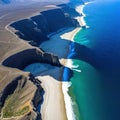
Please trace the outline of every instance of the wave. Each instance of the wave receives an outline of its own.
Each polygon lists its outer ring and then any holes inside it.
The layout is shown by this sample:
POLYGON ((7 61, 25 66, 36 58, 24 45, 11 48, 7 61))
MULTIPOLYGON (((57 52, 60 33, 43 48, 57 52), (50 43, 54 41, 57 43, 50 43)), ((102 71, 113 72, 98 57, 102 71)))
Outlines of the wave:
POLYGON ((73 69, 74 71, 81 72, 81 70, 77 69, 73 69))
POLYGON ((80 66, 78 65, 74 65, 72 59, 67 59, 66 67, 67 67, 71 69, 78 68, 80 66))
POLYGON ((66 67, 70 68, 72 70, 79 72, 81 72, 81 70, 77 69, 79 66, 80 65, 74 65, 72 59, 67 59, 67 62, 66 67))
POLYGON ((86 26, 87 29, 91 27, 90 26, 86 26))
POLYGON ((67 116, 68 120, 75 120, 75 115, 73 111, 74 111, 72 105, 73 107, 73 103, 71 98, 68 93, 69 89, 69 87, 73 84, 70 82, 63 82, 62 87, 63 92, 64 96, 65 103, 66 111, 67 116))
MULTIPOLYGON (((63 82, 62 87, 63 92, 64 96, 66 111, 66 112, 68 120, 76 120, 76 116, 77 117, 73 109, 74 101, 72 101, 72 99, 68 92, 69 91, 69 87, 73 84, 70 82, 63 82)), ((84 18, 86 16, 83 12, 83 10, 84 6, 88 4, 87 2, 85 5, 80 5, 75 8, 77 12, 81 14, 83 16, 76 18, 78 21, 80 25, 85 26, 87 27, 85 28, 89 28, 91 27, 87 26, 85 21, 84 18)), ((74 65, 72 59, 67 59, 66 67, 70 68, 72 70, 81 73, 79 72, 83 72, 79 69, 76 68, 79 68, 79 65, 74 65)), ((70 54, 67 56, 69 56, 74 53, 74 46, 70 45, 72 46, 70 49, 70 54)), ((67 75, 69 74, 65 73, 63 74, 67 74, 67 75)))

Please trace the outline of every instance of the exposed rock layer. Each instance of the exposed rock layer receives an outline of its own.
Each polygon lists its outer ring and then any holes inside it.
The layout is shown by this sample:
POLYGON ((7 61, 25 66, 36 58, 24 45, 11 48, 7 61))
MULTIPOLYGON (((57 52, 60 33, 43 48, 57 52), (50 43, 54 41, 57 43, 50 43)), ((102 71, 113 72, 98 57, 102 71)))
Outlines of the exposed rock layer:
POLYGON ((43 90, 40 85, 40 82, 33 77, 30 73, 28 73, 21 71, 25 67, 30 64, 35 62, 46 63, 58 66, 60 66, 59 60, 57 56, 52 54, 53 53, 47 53, 41 49, 40 49, 34 46, 37 46, 42 42, 49 39, 47 35, 60 29, 64 27, 78 26, 78 25, 77 21, 69 16, 69 14, 59 7, 54 6, 50 7, 42 7, 41 13, 37 14, 32 17, 28 15, 30 15, 36 11, 37 13, 40 9, 38 5, 32 5, 30 11, 29 7, 24 8, 24 13, 21 14, 22 10, 22 9, 13 8, 14 11, 11 9, 8 11, 4 9, 1 13, 3 13, 3 17, 1 17, 0 25, 0 61, 2 65, 0 65, 0 120, 4 120, 5 117, 9 118, 9 120, 17 120, 15 119, 23 120, 27 120, 31 119, 36 120, 41 118, 39 112, 37 112, 37 108, 38 104, 42 101, 42 96, 43 90), (25 17, 25 16, 29 18, 27 18, 16 22, 12 22, 12 21, 16 21, 17 20, 25 17), (13 23, 10 24, 10 26, 6 26, 6 25, 11 22, 13 23), (19 14, 19 16, 16 15, 19 14), (17 36, 14 35, 16 34, 17 36))
POLYGON ((67 27, 73 27, 71 26, 77 27, 75 26, 79 25, 76 20, 70 17, 68 13, 67 13, 62 9, 59 7, 53 7, 48 10, 42 11, 40 14, 33 17, 27 18, 29 19, 25 19, 12 23, 10 26, 15 29, 11 29, 18 37, 27 41, 28 41, 28 43, 34 46, 36 46, 40 44, 42 42, 49 39, 47 35, 53 32, 55 32, 62 28, 67 27))
POLYGON ((16 119, 18 118, 16 117, 20 115, 19 119, 22 119, 27 116, 27 119, 29 116, 29 118, 31 117, 35 119, 37 119, 38 116, 40 116, 40 112, 39 114, 36 109, 33 109, 34 107, 37 108, 36 106, 42 101, 42 96, 41 94, 43 90, 42 89, 40 85, 40 82, 34 78, 31 74, 26 72, 26 73, 21 71, 17 69, 10 68, 4 67, 0 67, 0 92, 0 102, 1 120, 6 117, 12 119, 13 119, 13 115, 15 120, 16 119), (25 108, 27 108, 25 112, 25 115, 24 112, 25 108), (36 101, 36 97, 37 95, 37 99, 36 101))

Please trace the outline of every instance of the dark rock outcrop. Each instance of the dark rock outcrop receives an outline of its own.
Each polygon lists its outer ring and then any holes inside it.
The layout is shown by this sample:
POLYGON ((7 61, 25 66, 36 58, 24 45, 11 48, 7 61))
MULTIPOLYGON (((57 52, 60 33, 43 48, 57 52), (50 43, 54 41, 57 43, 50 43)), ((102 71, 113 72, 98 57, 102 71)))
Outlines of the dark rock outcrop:
POLYGON ((43 90, 40 84, 40 83, 41 82, 34 78, 34 76, 30 73, 26 73, 17 69, 9 68, 1 66, 0 69, 0 73, 2 76, 0 76, 0 110, 2 114, 1 115, 2 117, 0 118, 10 118, 13 116, 17 117, 21 113, 22 109, 24 112, 25 108, 28 108, 26 112, 25 110, 25 116, 23 116, 19 119, 28 118, 37 119, 40 115, 41 114, 36 111, 38 105, 42 100, 42 96, 41 94, 43 90), (4 78, 2 78, 3 74, 4 76, 4 78), (37 95, 37 99, 36 97, 37 95))
POLYGON ((26 19, 22 20, 18 21, 20 22, 16 22, 12 24, 11 23, 11 27, 14 27, 16 30, 15 34, 17 35, 22 39, 26 40, 27 41, 32 45, 36 44, 37 45, 38 45, 42 42, 40 41, 44 41, 48 39, 46 35, 44 34, 43 34, 42 30, 38 28, 38 24, 37 26, 31 19, 26 19))
MULTIPOLYGON (((75 27, 79 25, 77 21, 73 17, 69 15, 68 11, 64 8, 69 7, 67 6, 63 7, 62 5, 62 8, 58 7, 54 7, 49 10, 45 10, 40 13, 40 14, 35 16, 28 19, 24 19, 13 23, 9 26, 11 27, 11 30, 23 40, 25 40, 30 44, 34 46, 37 46, 42 42, 49 39, 48 38, 47 35, 50 33, 55 32, 60 29, 66 27, 75 27), (14 30, 12 29, 12 28, 14 28, 14 30), (63 8, 65 9, 62 9, 63 8)), ((57 56, 52 54, 53 53, 46 53, 46 52, 36 48, 32 49, 26 49, 10 56, 9 56, 4 60, 3 60, 2 64, 6 66, 15 68, 22 69, 28 65, 36 62, 47 63, 58 66, 60 66, 60 64, 57 56)), ((71 7, 72 11, 74 10, 71 7)))
MULTIPOLYGON (((0 22, 6 22, 3 24, 4 28, 7 24, 13 22, 11 21, 15 21, 17 22, 12 23, 8 28, 12 31, 12 34, 10 32, 1 27, 0 28, 0 37, 1 35, 0 44, 0 61, 2 65, 0 65, 0 119, 7 118, 9 118, 9 120, 16 120, 20 115, 21 111, 23 116, 19 117, 19 120, 30 120, 30 119, 34 120, 38 119, 38 120, 42 119, 40 114, 37 110, 37 106, 42 102, 42 98, 43 90, 41 86, 40 85, 40 81, 34 78, 34 76, 29 73, 21 71, 23 69, 28 65, 37 62, 44 63, 48 63, 56 66, 60 66, 59 60, 57 56, 52 54, 53 53, 47 53, 44 51, 38 48, 32 46, 37 46, 42 42, 50 39, 46 36, 52 32, 55 32, 60 29, 66 27, 74 27, 79 26, 78 22, 72 17, 74 16, 70 16, 69 12, 64 9, 61 9, 60 6, 58 7, 53 7, 48 9, 44 8, 44 10, 39 14, 38 15, 21 20, 17 21, 18 19, 25 18, 25 15, 29 15, 33 14, 27 7, 25 8, 28 13, 23 13, 18 9, 11 12, 10 13, 8 9, 6 16, 4 18, 4 13, 6 13, 6 9, 3 13, 3 17, 0 22), (14 33, 19 37, 15 37, 13 34, 14 33), (16 15, 18 15, 19 13, 20 17, 16 15)), ((31 5, 38 13, 38 4, 37 6, 37 10, 35 5, 31 5)))
POLYGON ((57 6, 61 7, 64 12, 69 14, 70 17, 75 18, 73 17, 77 17, 81 14, 77 12, 74 8, 70 7, 66 4, 61 4, 57 6))
POLYGON ((40 13, 43 14, 45 17, 49 25, 48 28, 50 31, 50 32, 54 32, 60 29, 66 27, 64 26, 68 26, 67 21, 68 23, 67 18, 63 12, 62 9, 58 8, 57 9, 53 9, 48 11, 44 11, 40 13))
POLYGON ((36 46, 40 45, 40 43, 44 41, 50 39, 46 36, 50 33, 55 32, 60 29, 66 27, 75 27, 79 26, 79 24, 76 19, 75 19, 71 16, 69 15, 68 11, 64 12, 66 11, 64 10, 59 7, 54 7, 56 8, 53 8, 49 10, 42 11, 40 14, 35 16, 28 19, 25 19, 12 23, 10 26, 16 30, 14 31, 17 36, 24 40, 28 41, 28 43, 34 46, 36 46))
POLYGON ((49 29, 48 28, 49 25, 44 15, 40 13, 40 14, 30 18, 32 19, 30 20, 34 21, 34 22, 37 26, 37 28, 41 30, 42 34, 44 34, 45 35, 50 33, 49 29))
POLYGON ((30 64, 35 63, 48 63, 55 66, 60 66, 60 63, 58 57, 50 53, 47 53, 40 50, 36 48, 37 49, 33 48, 35 49, 27 49, 18 53, 15 54, 9 57, 5 60, 3 61, 3 65, 8 67, 17 68, 22 70, 23 69, 30 64))

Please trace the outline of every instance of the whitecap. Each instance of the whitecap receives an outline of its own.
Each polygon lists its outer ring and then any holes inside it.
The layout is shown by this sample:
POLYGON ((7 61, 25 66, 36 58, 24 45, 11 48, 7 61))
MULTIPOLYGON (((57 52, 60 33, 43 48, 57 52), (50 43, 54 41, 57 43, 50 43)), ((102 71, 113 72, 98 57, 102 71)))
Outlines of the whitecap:
POLYGON ((80 66, 78 65, 73 65, 73 63, 72 59, 67 59, 67 62, 66 67, 70 68, 71 69, 78 68, 80 66))
POLYGON ((75 115, 73 111, 73 105, 72 107, 73 103, 72 100, 68 93, 69 89, 69 87, 73 84, 70 82, 63 82, 62 86, 64 97, 65 102, 66 112, 68 120, 75 120, 75 115))
POLYGON ((83 72, 81 70, 77 69, 71 69, 78 72, 83 72))
POLYGON ((87 29, 91 27, 90 26, 86 26, 87 29))

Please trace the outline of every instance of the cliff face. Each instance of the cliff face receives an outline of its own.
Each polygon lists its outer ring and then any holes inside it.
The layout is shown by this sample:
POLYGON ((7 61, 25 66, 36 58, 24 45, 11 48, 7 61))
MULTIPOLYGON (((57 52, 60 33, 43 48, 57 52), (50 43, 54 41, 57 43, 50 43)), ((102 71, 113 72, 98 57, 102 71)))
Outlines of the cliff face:
MULTIPOLYGON (((42 11, 40 14, 33 17, 28 18, 30 19, 25 19, 15 22, 11 24, 10 25, 11 28, 10 28, 17 36, 23 40, 27 41, 30 44, 34 46, 38 46, 40 43, 50 39, 47 36, 47 35, 60 29, 66 27, 74 27, 78 26, 78 22, 67 13, 64 9, 57 7, 54 8, 52 8, 49 10, 42 11)), ((48 63, 54 65, 60 66, 60 64, 57 56, 50 53, 46 53, 46 52, 36 48, 32 49, 29 49, 23 50, 12 55, 7 57, 2 63, 4 65, 10 67, 21 69, 21 70, 28 65, 37 62, 48 63)))
POLYGON ((16 31, 15 32, 16 35, 18 35, 18 37, 27 41, 32 45, 36 45, 40 44, 40 42, 47 40, 47 38, 43 32, 44 30, 42 32, 42 30, 38 28, 38 26, 35 22, 30 19, 25 19, 18 22, 16 22, 10 25, 15 28, 16 31))
POLYGON ((3 65, 8 67, 17 68, 22 70, 23 69, 27 66, 33 63, 47 63, 53 65, 60 66, 59 60, 58 57, 52 54, 44 52, 36 48, 32 49, 30 49, 24 50, 9 57, 3 62, 3 65))
MULTIPOLYGON (((0 120, 4 120, 4 118, 8 118, 8 120, 16 120, 16 118, 20 120, 30 120, 28 119, 36 120, 37 118, 40 120, 40 114, 41 113, 37 112, 37 108, 38 104, 42 101, 42 97, 43 91, 40 85, 40 82, 34 78, 35 77, 30 74, 22 71, 27 65, 37 62, 42 63, 46 63, 51 64, 56 66, 60 66, 59 60, 57 56, 52 54, 53 53, 47 53, 41 49, 40 49, 34 46, 37 46, 42 42, 49 39, 47 35, 60 29, 66 27, 74 27, 78 26, 78 24, 76 20, 69 15, 69 13, 59 7, 48 8, 50 9, 46 11, 46 9, 39 14, 33 17, 29 17, 25 19, 12 23, 7 29, 13 31, 11 35, 10 31, 6 31, 5 29, 0 27, 0 37, 1 35, 0 44, 0 61, 2 65, 0 65, 0 120), (15 34, 19 37, 16 37, 12 34, 15 34)), ((1 20, 7 22, 3 26, 9 24, 7 23, 13 21, 11 14, 8 14, 8 17, 6 17, 2 20, 2 17, 1 20), (9 17, 11 21, 8 21, 9 17)), ((15 16, 16 14, 18 12, 15 12, 15 16)))
POLYGON ((42 100, 41 94, 43 90, 42 89, 40 85, 40 82, 33 77, 30 73, 26 73, 21 71, 17 69, 8 68, 4 67, 0 67, 0 75, 1 73, 0 80, 0 114, 1 112, 0 117, 1 119, 6 118, 12 119, 12 116, 15 120, 17 117, 17 116, 21 115, 20 119, 24 120, 23 119, 26 115, 27 117, 36 119, 41 114, 37 113, 37 106, 42 100), (37 94, 37 100, 36 102, 35 97, 37 94), (2 77, 3 75, 4 77, 4 78, 2 77))
POLYGON ((50 32, 54 32, 62 28, 67 27, 73 26, 72 22, 72 18, 68 18, 71 20, 69 21, 68 22, 67 17, 64 13, 61 8, 55 8, 57 9, 48 10, 50 11, 45 11, 41 12, 45 17, 49 26, 48 27, 48 28, 50 32))
POLYGON ((64 11, 63 10, 63 9, 56 7, 54 8, 53 8, 49 10, 42 11, 40 14, 35 16, 28 19, 21 20, 13 23, 13 24, 9 25, 14 29, 15 34, 20 37, 20 38, 25 40, 29 42, 28 43, 34 46, 36 46, 40 44, 42 42, 49 39, 47 36, 49 34, 53 32, 55 32, 60 29, 66 27, 76 27, 78 25, 77 21, 73 18, 69 16, 69 14, 64 11))

